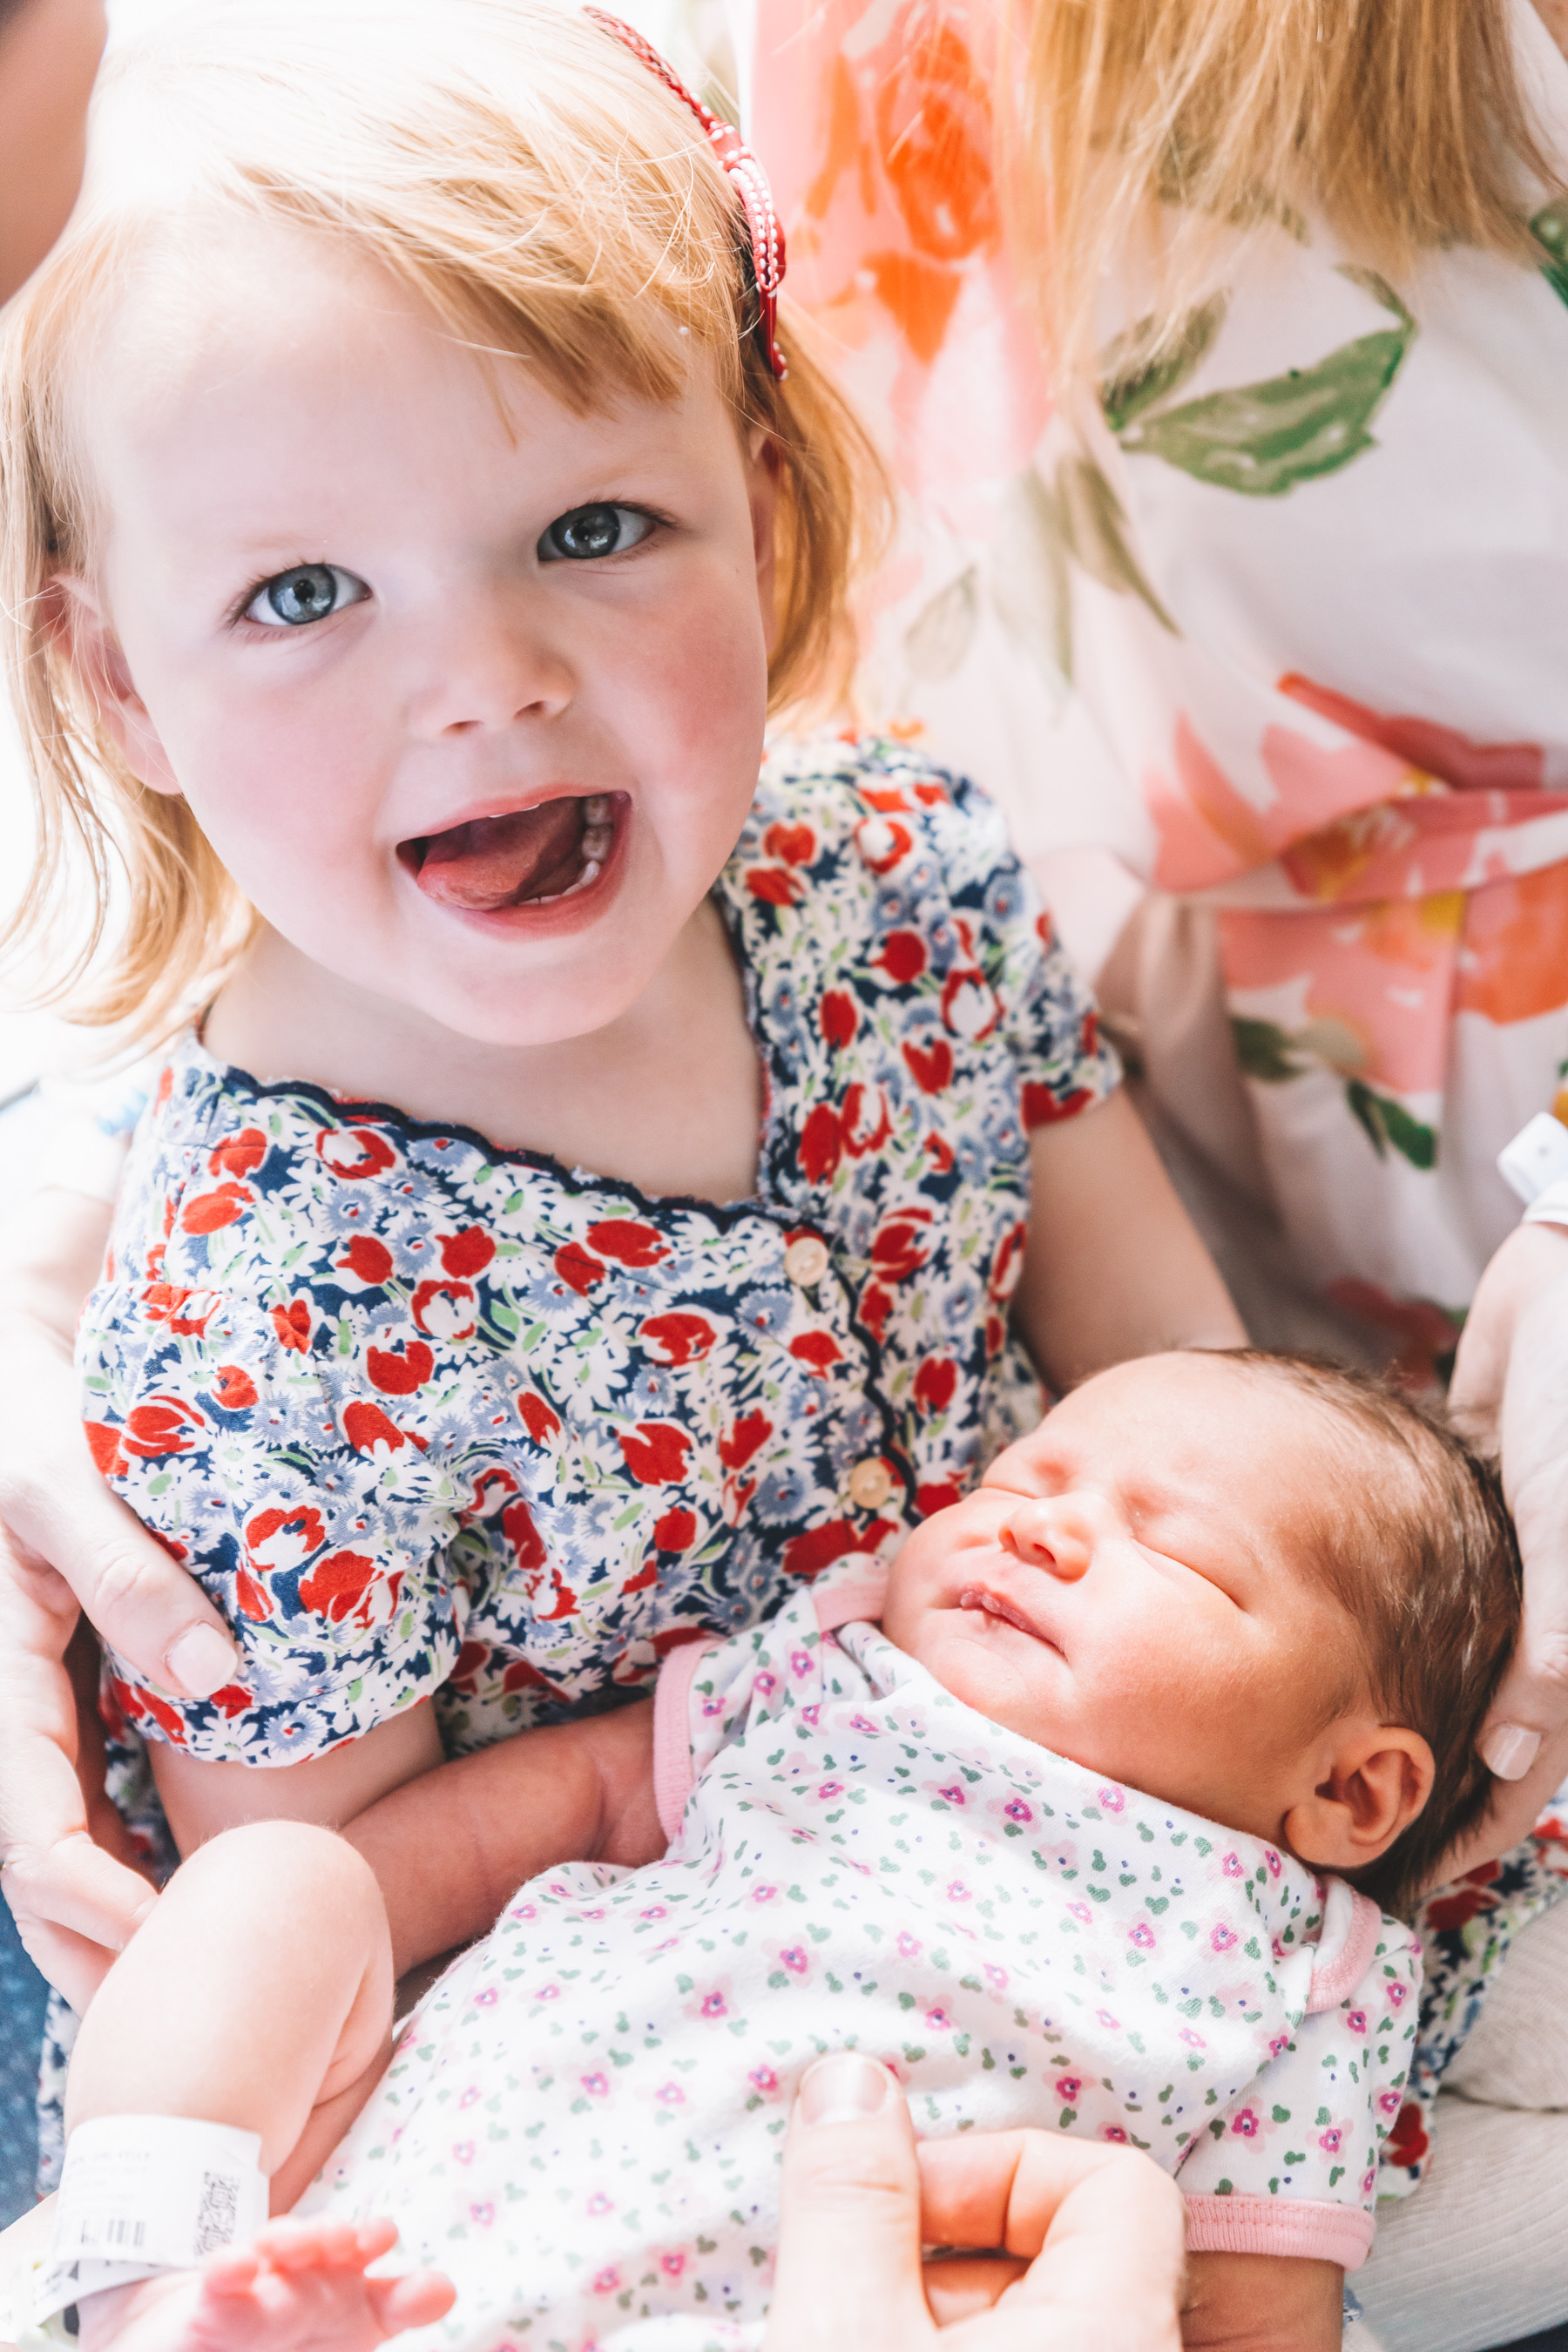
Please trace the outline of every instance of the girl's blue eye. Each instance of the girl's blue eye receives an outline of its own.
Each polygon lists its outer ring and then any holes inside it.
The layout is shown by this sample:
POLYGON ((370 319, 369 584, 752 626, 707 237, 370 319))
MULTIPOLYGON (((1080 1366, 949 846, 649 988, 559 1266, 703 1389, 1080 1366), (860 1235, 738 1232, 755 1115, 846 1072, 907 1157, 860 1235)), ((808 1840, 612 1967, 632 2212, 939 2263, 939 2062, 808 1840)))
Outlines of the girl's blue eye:
POLYGON ((624 551, 644 541, 654 526, 651 516, 621 505, 599 503, 572 510, 550 524, 537 546, 540 562, 591 561, 624 551))
POLYGON ((364 583, 340 567, 323 564, 298 566, 264 583, 247 607, 245 617, 269 627, 299 627, 322 619, 349 605, 364 600, 370 593, 364 583))

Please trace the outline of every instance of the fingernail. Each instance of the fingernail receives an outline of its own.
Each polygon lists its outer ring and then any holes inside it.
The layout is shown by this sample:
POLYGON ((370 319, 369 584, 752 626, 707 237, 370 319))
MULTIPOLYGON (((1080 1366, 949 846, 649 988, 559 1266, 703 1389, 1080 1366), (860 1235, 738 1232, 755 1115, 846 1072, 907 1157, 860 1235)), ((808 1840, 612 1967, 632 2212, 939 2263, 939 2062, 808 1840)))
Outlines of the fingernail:
POLYGON ((238 1666, 237 1652, 216 1629, 202 1623, 188 1629, 171 1647, 164 1661, 177 1690, 191 1697, 206 1697, 234 1679, 238 1666))
POLYGON ((1511 1782, 1523 1777, 1534 1762, 1542 1743, 1542 1734, 1516 1725, 1503 1724, 1493 1728, 1480 1743, 1481 1755, 1489 1770, 1500 1779, 1511 1782))
POLYGON ((869 2058, 852 2052, 842 2052, 816 2060, 802 2078, 799 2094, 801 2115, 805 2123, 815 2125, 858 2120, 879 2112, 886 2100, 891 2078, 885 2068, 869 2058))

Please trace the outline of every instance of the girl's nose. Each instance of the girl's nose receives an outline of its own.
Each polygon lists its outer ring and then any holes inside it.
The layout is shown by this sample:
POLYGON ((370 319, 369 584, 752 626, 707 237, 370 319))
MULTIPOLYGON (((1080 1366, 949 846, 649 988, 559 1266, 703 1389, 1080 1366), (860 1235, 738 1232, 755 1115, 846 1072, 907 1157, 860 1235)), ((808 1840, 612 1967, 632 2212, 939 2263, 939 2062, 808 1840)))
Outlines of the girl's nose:
POLYGON ((574 698, 575 677, 563 649, 530 625, 528 616, 501 596, 474 596, 460 614, 449 613, 438 632, 426 640, 412 703, 414 731, 427 740, 506 729, 524 719, 558 717, 574 698))
POLYGON ((1001 1546, 1023 1563, 1039 1569, 1065 1581, 1075 1581, 1085 1574, 1092 1559, 1093 1545, 1089 1529, 1069 1506, 1059 1500, 1022 1502, 1006 1518, 998 1535, 1001 1546))

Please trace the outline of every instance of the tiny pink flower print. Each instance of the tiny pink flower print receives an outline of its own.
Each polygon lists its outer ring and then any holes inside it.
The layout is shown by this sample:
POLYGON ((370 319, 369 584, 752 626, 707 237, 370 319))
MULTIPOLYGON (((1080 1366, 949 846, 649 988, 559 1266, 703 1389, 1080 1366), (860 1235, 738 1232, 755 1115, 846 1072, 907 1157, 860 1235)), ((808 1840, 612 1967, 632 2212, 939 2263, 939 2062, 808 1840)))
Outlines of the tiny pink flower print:
POLYGON ((581 2077, 582 2087, 591 2096, 600 2098, 607 2096, 609 2090, 608 2080, 602 2072, 594 2072, 581 2077))
POLYGON ((905 1960, 912 1960, 919 1958, 922 1949, 921 1941, 907 1931, 902 1931, 899 1937, 897 1948, 899 1956, 905 1960))
POLYGON ((1035 1817, 1033 1811, 1021 1797, 1015 1795, 1009 1799, 1002 1808, 1005 1816, 1022 1827, 1033 1824, 1035 1817))
POLYGON ((1237 1944, 1238 1937, 1236 1932, 1223 1923, 1215 1924, 1211 1934, 1211 1947, 1217 1953, 1228 1951, 1237 1944))
POLYGON ((1281 1874, 1282 1869, 1281 1856, 1272 1848, 1266 1848, 1264 1857, 1268 1874, 1273 1879, 1278 1880, 1281 1874))
POLYGON ((665 1918, 668 1915, 666 1907, 661 1906, 655 1906, 643 1910, 639 1915, 643 1919, 657 1920, 665 1918))
POLYGON ((1378 2104, 1381 2114, 1392 2116, 1398 2113, 1401 2104, 1401 2093, 1395 2090, 1386 2089, 1379 2095, 1378 2104))
POLYGON ((963 1807, 966 1802, 966 1794, 963 1787, 956 1782, 935 1786, 933 1793, 940 1799, 955 1807, 963 1807))
POLYGON ((539 1989, 533 1996, 536 2001, 552 2000, 560 1998, 560 1987, 553 1983, 549 1983, 539 1989))
POLYGON ((1318 2144, 1326 2154, 1339 2155, 1342 2143, 1342 2129, 1336 2126, 1319 2134, 1318 2144))
POLYGON ((1237 2135, 1249 2139, 1258 2137, 1262 2130, 1262 2124, 1257 2113, 1249 2107, 1245 2107, 1232 2120, 1231 2130, 1237 2135))
POLYGON ((948 1901, 955 1903, 965 1903, 973 1899, 971 1891, 962 1880, 954 1880, 949 1884, 946 1891, 948 1901))
POLYGON ((778 1892, 777 1886, 767 1883, 752 1889, 752 1895, 753 1902, 763 1904, 774 1900, 778 1892))
POLYGON ((850 1727, 867 1735, 875 1735, 879 1727, 862 1713, 858 1713, 850 1718, 850 1727))
POLYGON ((765 2096, 776 2094, 778 2087, 778 2080, 773 2071, 763 2063, 751 2070, 748 2079, 758 2092, 765 2096))
POLYGON ((1386 1997, 1391 2006, 1396 2011, 1402 2007, 1407 1996, 1408 1987, 1404 1983, 1396 1980, 1389 1982, 1386 1988, 1386 1997))
POLYGON ((458 2102, 459 2110, 465 2109, 476 2102, 481 2095, 478 2084, 471 2084, 466 2087, 458 2102))
POLYGON ((670 2280, 678 2280, 682 2274, 686 2265, 687 2256, 683 2251, 676 2250, 664 2252, 659 2257, 659 2268, 663 2274, 670 2280))
POLYGON ((1001 1992, 1006 1990, 1009 1981, 1008 1972, 1003 1968, 995 1964, 986 1963, 984 1971, 986 1979, 994 1990, 1001 1992))
POLYGON ((1189 2027, 1182 2030, 1180 2037, 1184 2043, 1197 2049, 1204 2049, 1207 2046, 1205 2038, 1189 2027))
POLYGON ((1074 1901, 1068 1904, 1067 1907, 1071 1916, 1085 1924, 1089 1924, 1093 1916, 1088 1905, 1074 1901))
POLYGON ((830 1801, 843 1795, 845 1787, 838 1781, 830 1780, 819 1785, 816 1794, 820 1801, 830 1801))
POLYGON ((800 1709, 801 1720, 807 1727, 815 1729, 818 1727, 821 1710, 819 1703, 814 1703, 800 1709))
POLYGON ((796 1946, 783 1949, 779 1955, 782 1965, 791 1973, 799 1976, 804 1976, 809 1972, 809 1957, 804 1948, 796 1946))
POLYGON ((730 2012, 723 1991, 716 1988, 705 1996, 700 2004, 700 2014, 705 2020, 710 2021, 727 2018, 730 2012))
POLYGON ((1123 1790, 1119 1787, 1113 1785, 1100 1788, 1098 1792, 1098 1801, 1101 1808, 1112 1813, 1119 1813, 1124 1809, 1125 1798, 1123 1790))
POLYGON ((753 1687, 759 1696, 765 1697, 773 1693, 777 1686, 775 1676, 763 1671, 756 1675, 753 1687))
POLYGON ((592 2282, 592 2291, 595 2294, 607 2295, 618 2292, 621 2284, 617 2269, 610 2265, 595 2275, 592 2282))
POLYGON ((1145 1921, 1138 1921, 1129 1929, 1129 1940, 1140 1949, 1147 1950, 1154 1948, 1155 1937, 1152 1927, 1145 1921))
POLYGON ((1272 1956, 1277 1963, 1282 1963, 1287 1958, 1286 1948, 1281 1938, 1276 1934, 1271 1940, 1272 1956))
POLYGON ((791 1653, 790 1663, 791 1671, 797 1677, 808 1677, 813 1670, 813 1660, 810 1653, 798 1649, 791 1653))
POLYGON ((1347 2014, 1347 2024, 1351 2032, 1359 2036, 1364 2037, 1367 2032, 1367 2019, 1364 2011, 1358 2010, 1352 2010, 1347 2014))
POLYGON ((1109 2031, 1121 2031, 1120 2022, 1109 2011, 1102 2009, 1097 2013, 1100 2023, 1109 2031))
POLYGON ((1271 2038, 1268 2044, 1269 2054, 1271 2058, 1279 2055, 1289 2047, 1289 2035, 1286 2032, 1280 2032, 1271 2038))
POLYGON ((1102 2126, 1101 2136, 1104 2140, 1115 2144, 1124 2146, 1130 2144, 1128 2132, 1121 2126, 1115 2125, 1106 2125, 1102 2126))
POLYGON ((1071 2074, 1056 2078, 1053 2087, 1058 2096, 1068 2105, 1075 2104, 1083 2087, 1083 2079, 1071 2074))
POLYGON ((924 2022, 929 2030, 935 2032, 952 2030, 952 2021, 944 2008, 940 2003, 934 2005, 925 2012, 924 2022))
POLYGON ((1369 2196, 1373 2191, 1375 2182, 1375 2172, 1370 2168, 1363 2174, 1361 2184, 1361 2193, 1363 2197, 1369 2196))
POLYGON ((589 2215, 598 2219, 615 2210, 612 2201, 602 2189, 597 2189, 588 2199, 584 2209, 589 2215))
POLYGON ((671 2081, 659 2087, 654 2095, 668 2107, 685 2104, 685 2094, 679 2085, 671 2081))
POLYGON ((1244 1866, 1238 1854, 1233 1851, 1227 1853, 1223 1859, 1222 1869, 1226 1877, 1238 1878, 1245 1876, 1244 1866))
POLYGON ((475 2146, 472 2140, 453 2144, 452 2154, 456 2161, 465 2166, 470 2165, 474 2158, 475 2146))

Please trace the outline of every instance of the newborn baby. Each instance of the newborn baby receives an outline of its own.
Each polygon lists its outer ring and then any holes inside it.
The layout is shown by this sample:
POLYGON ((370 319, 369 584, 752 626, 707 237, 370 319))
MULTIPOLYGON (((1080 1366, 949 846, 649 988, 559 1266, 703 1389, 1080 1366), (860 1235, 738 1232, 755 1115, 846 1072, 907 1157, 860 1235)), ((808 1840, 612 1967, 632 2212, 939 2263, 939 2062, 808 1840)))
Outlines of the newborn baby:
POLYGON ((1194 2290, 1186 2341, 1337 2346, 1342 2279, 1371 2245, 1379 2144, 1398 2110, 1415 2032, 1420 1960, 1398 1910, 1487 1795, 1472 1742, 1516 1631, 1518 1558, 1495 1484, 1456 1440, 1370 1382, 1310 1363, 1251 1353, 1148 1358, 1089 1381, 884 1566, 849 1561, 756 1629, 675 1652, 650 1704, 535 1733, 437 1770, 387 1797, 343 1839, 282 1822, 228 1832, 183 1866, 84 2021, 69 2082, 70 2147, 45 2304, 79 2303, 82 2347, 367 2345, 408 2326, 433 2346, 651 2348, 756 2344, 768 2304, 781 2141, 798 2074, 826 2048, 856 2045, 895 2067, 922 2134, 1039 2124, 1147 2149, 1187 2193, 1194 2290), (389 1910, 463 1920, 506 1864, 523 1884, 489 1935, 450 1967, 391 2042, 389 1910), (447 2273, 454 2284, 366 2276, 395 2226, 402 2253, 447 2273), (309 2221, 252 2235, 268 2202, 309 2221))

